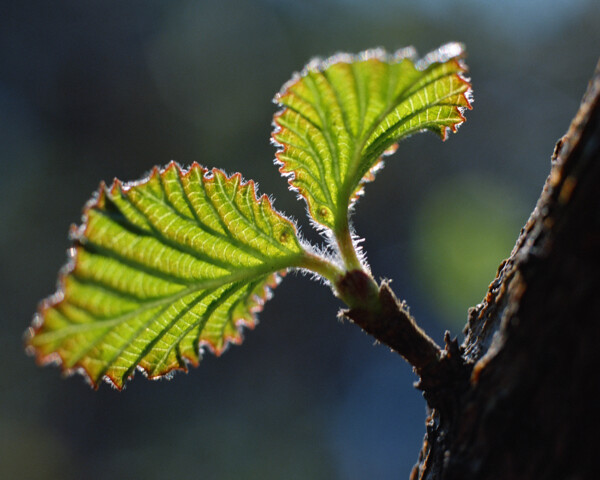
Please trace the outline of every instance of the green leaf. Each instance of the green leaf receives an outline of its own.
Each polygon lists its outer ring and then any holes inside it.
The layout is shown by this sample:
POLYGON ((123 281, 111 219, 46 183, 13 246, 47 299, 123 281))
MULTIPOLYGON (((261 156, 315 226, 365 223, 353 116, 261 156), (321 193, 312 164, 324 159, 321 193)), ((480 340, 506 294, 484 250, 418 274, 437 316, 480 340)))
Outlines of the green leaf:
POLYGON ((241 326, 254 327, 255 316, 286 269, 305 265, 307 254, 299 242, 294 224, 276 212, 266 195, 257 200, 253 181, 243 183, 239 174, 228 177, 219 170, 208 171, 196 163, 186 172, 173 162, 163 170, 154 169, 149 177, 139 182, 124 185, 116 180, 110 189, 101 184, 98 194, 85 206, 83 226, 71 229, 75 246, 70 250, 71 258, 60 277, 58 292, 41 304, 27 342, 41 363, 58 361, 66 372, 82 370, 95 387, 102 378, 120 388, 139 366, 151 379, 177 369, 186 370, 188 364, 198 365, 205 346, 219 356, 229 344, 242 342, 241 326))
POLYGON ((390 55, 381 50, 366 51, 356 56, 340 54, 323 61, 314 60, 286 84, 274 100, 284 108, 274 117, 275 131, 272 138, 281 147, 277 154, 281 172, 290 176, 289 184, 304 197, 308 205, 310 214, 315 221, 337 233, 345 228, 348 209, 381 164, 382 155, 392 152, 399 139, 423 130, 433 131, 445 139, 449 129, 454 130, 465 120, 461 112, 470 106, 470 83, 462 76, 467 69, 461 60, 464 54, 461 44, 447 44, 416 63, 413 49, 405 49, 390 55))

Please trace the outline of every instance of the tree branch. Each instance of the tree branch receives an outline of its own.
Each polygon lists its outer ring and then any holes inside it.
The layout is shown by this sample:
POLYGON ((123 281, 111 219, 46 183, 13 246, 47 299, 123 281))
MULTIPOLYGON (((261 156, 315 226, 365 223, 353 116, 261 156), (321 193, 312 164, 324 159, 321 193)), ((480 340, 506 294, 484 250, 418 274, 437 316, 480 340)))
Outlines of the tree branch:
POLYGON ((470 374, 470 365, 464 362, 456 340, 451 340, 448 331, 445 336, 445 348, 441 349, 416 323, 404 303, 399 302, 387 283, 383 282, 376 292, 368 288, 374 283, 371 277, 361 270, 356 270, 348 273, 338 285, 338 289, 344 293, 347 298, 355 298, 355 306, 348 310, 341 311, 340 315, 348 318, 381 343, 386 345, 399 354, 412 365, 420 379, 416 386, 422 390, 430 407, 442 409, 453 406, 453 401, 448 404, 447 400, 453 398, 459 390, 466 388, 470 374))
POLYGON ((454 399, 455 409, 433 409, 427 423, 427 432, 419 460, 411 475, 411 480, 568 479, 597 479, 597 439, 600 414, 597 403, 600 395, 600 355, 597 344, 600 337, 600 299, 599 291, 600 251, 600 64, 567 134, 556 144, 551 171, 534 211, 521 233, 510 258, 503 263, 482 304, 470 311, 463 351, 464 363, 475 363, 467 388, 454 399))
POLYGON ((410 480, 582 479, 599 478, 596 465, 598 427, 600 418, 597 400, 600 396, 600 351, 597 345, 600 335, 600 184, 600 62, 579 110, 567 133, 555 146, 551 171, 535 208, 520 234, 510 258, 502 263, 483 303, 470 310, 465 342, 460 347, 446 335, 443 351, 417 326, 404 305, 399 302, 385 282, 379 288, 369 275, 361 271, 351 271, 336 285, 344 298, 354 299, 350 309, 340 313, 407 359, 420 377, 417 387, 423 390, 430 408, 425 441, 410 480))

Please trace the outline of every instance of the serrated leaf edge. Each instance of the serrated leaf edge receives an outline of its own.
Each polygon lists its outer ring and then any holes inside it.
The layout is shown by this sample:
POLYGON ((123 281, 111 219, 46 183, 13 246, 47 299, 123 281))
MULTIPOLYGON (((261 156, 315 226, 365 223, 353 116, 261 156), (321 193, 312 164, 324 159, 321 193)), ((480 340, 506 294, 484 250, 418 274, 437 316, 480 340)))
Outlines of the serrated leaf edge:
MULTIPOLYGON (((158 374, 153 374, 140 365, 125 379, 115 378, 107 372, 96 382, 79 360, 71 367, 67 367, 65 360, 58 351, 44 355, 30 343, 33 338, 42 328, 44 323, 44 315, 46 311, 57 306, 65 300, 66 278, 76 269, 79 251, 82 247, 75 244, 67 249, 67 261, 59 271, 56 289, 54 293, 40 301, 31 325, 24 334, 25 350, 27 354, 34 357, 37 364, 41 366, 52 365, 58 366, 65 377, 80 373, 95 390, 102 380, 118 390, 125 388, 127 380, 133 378, 136 370, 141 371, 150 380, 165 378, 169 380, 175 371, 188 371, 188 364, 197 368, 203 356, 205 348, 218 357, 232 345, 242 344, 244 327, 251 330, 258 324, 258 314, 272 295, 272 291, 286 274, 288 269, 277 271, 270 274, 260 293, 251 297, 253 303, 247 308, 251 319, 244 318, 232 319, 237 329, 237 335, 226 335, 221 349, 207 340, 200 340, 198 347, 198 359, 182 354, 183 363, 158 374)), ((112 192, 119 187, 125 195, 130 188, 148 183, 154 176, 163 174, 170 168, 177 168, 180 174, 189 175, 193 168, 200 168, 204 178, 209 179, 216 174, 223 174, 227 180, 237 177, 240 186, 250 185, 257 201, 266 199, 274 213, 283 220, 290 222, 296 234, 298 231, 296 223, 273 208, 271 198, 264 193, 257 199, 254 180, 244 181, 240 172, 229 176, 222 170, 215 168, 210 170, 195 162, 187 169, 183 168, 174 160, 162 168, 154 167, 147 176, 135 181, 123 182, 115 178, 109 188, 103 180, 83 207, 80 225, 72 224, 69 231, 69 240, 75 243, 85 235, 90 210, 101 206, 108 191, 112 192)))
MULTIPOLYGON (((466 103, 465 107, 458 106, 454 107, 461 120, 450 127, 443 128, 440 134, 442 141, 447 140, 449 130, 455 133, 460 125, 466 121, 464 114, 465 109, 472 109, 473 98, 472 89, 469 78, 465 75, 468 70, 463 61, 465 54, 465 48, 463 44, 458 42, 450 42, 428 53, 421 59, 417 60, 418 56, 416 49, 411 46, 397 50, 393 53, 389 53, 383 48, 368 49, 356 54, 341 52, 326 58, 316 57, 310 60, 300 72, 294 72, 289 80, 285 82, 279 92, 273 97, 273 103, 281 107, 274 115, 272 123, 273 128, 270 141, 277 148, 274 162, 282 176, 287 180, 289 189, 297 194, 297 198, 305 200, 312 225, 320 232, 325 235, 331 228, 318 222, 315 213, 311 211, 308 200, 299 188, 294 185, 295 175, 294 170, 286 170, 287 162, 279 158, 287 152, 287 145, 280 143, 275 137, 284 127, 278 123, 278 118, 284 114, 288 107, 279 104, 279 98, 287 93, 290 88, 305 77, 311 72, 322 72, 331 66, 338 63, 350 63, 372 59, 390 63, 397 63, 405 59, 413 61, 415 68, 420 71, 424 71, 434 63, 444 63, 453 59, 459 68, 458 72, 454 74, 458 80, 466 84, 469 88, 461 94, 466 103)), ((394 153, 398 147, 396 142, 386 150, 361 179, 349 198, 348 211, 352 211, 359 197, 363 195, 365 184, 373 181, 376 175, 384 166, 383 158, 394 153)))

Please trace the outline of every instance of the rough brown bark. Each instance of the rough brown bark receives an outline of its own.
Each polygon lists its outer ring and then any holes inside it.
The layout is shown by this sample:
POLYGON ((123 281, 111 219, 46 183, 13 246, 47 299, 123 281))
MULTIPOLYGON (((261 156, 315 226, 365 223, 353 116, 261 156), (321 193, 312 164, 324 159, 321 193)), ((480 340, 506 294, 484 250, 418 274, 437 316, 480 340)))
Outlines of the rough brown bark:
POLYGON ((565 479, 600 479, 597 454, 600 443, 600 167, 600 64, 567 134, 556 145, 550 173, 536 207, 522 231, 509 259, 501 265, 484 301, 470 311, 465 341, 460 348, 461 359, 469 377, 465 383, 456 376, 455 388, 443 390, 445 401, 428 402, 431 406, 425 441, 410 480, 565 479))
POLYGON ((600 62, 568 132, 555 146, 550 173, 535 208, 520 235, 509 259, 503 262, 482 303, 470 310, 465 342, 460 346, 446 335, 444 349, 440 348, 417 326, 404 305, 398 302, 386 282, 377 288, 372 278, 362 271, 349 272, 337 287, 356 300, 354 307, 342 313, 382 343, 388 345, 412 364, 420 379, 417 385, 423 392, 429 408, 427 431, 418 462, 411 474, 411 480, 486 480, 507 479, 530 480, 555 479, 578 480, 600 478, 596 457, 600 444, 600 274, 600 62))

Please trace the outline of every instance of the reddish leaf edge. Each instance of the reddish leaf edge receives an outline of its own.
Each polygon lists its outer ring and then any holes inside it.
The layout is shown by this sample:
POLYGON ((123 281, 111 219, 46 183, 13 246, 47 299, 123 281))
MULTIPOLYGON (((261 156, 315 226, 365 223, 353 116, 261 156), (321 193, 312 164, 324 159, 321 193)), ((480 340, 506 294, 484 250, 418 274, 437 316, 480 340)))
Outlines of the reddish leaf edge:
POLYGON ((263 194, 257 198, 256 193, 256 183, 252 180, 245 181, 239 172, 228 176, 223 170, 216 168, 209 169, 194 161, 187 169, 180 166, 179 162, 171 161, 164 168, 154 167, 147 176, 135 181, 123 182, 115 178, 109 188, 103 180, 83 207, 80 225, 71 224, 68 238, 74 243, 67 251, 67 261, 59 271, 56 292, 40 301, 32 322, 24 334, 25 352, 35 359, 37 365, 41 366, 54 365, 59 367, 63 376, 68 377, 78 374, 82 375, 87 383, 96 391, 102 382, 107 383, 117 390, 122 391, 134 376, 136 371, 140 371, 149 380, 171 379, 177 371, 188 373, 189 366, 197 368, 202 360, 205 349, 219 358, 231 345, 240 345, 244 339, 244 328, 253 330, 259 322, 257 315, 263 310, 265 304, 272 296, 272 291, 281 281, 288 271, 284 270, 273 273, 264 285, 261 293, 252 298, 253 304, 247 309, 251 317, 235 319, 237 334, 225 336, 222 348, 204 339, 198 343, 198 359, 187 355, 182 355, 180 364, 157 373, 152 373, 139 365, 125 378, 116 377, 109 374, 103 375, 96 381, 91 374, 79 361, 69 368, 65 364, 65 359, 59 352, 43 353, 30 342, 43 329, 45 313, 65 302, 66 278, 77 268, 78 255, 83 246, 77 244, 86 236, 88 224, 88 214, 93 208, 103 208, 107 192, 113 194, 120 189, 125 196, 130 188, 148 183, 155 177, 164 175, 169 169, 177 169, 179 175, 188 176, 196 169, 200 169, 204 180, 212 181, 220 174, 227 182, 235 178, 241 187, 248 185, 257 202, 264 201, 268 202, 270 209, 279 217, 290 222, 297 234, 297 227, 294 221, 274 209, 270 196, 263 194))
MULTIPOLYGON (((273 99, 273 103, 283 108, 275 113, 272 123, 273 128, 270 139, 271 143, 277 149, 274 162, 282 176, 287 179, 289 189, 297 194, 298 199, 305 199, 311 219, 316 219, 315 212, 311 211, 307 196, 294 184, 295 176, 294 171, 287 169, 288 162, 280 158, 286 154, 288 146, 276 140, 276 135, 286 128, 277 121, 289 108, 280 104, 279 99, 288 93, 291 88, 311 72, 322 72, 331 66, 338 63, 349 63, 374 59, 382 62, 397 63, 405 59, 413 61, 416 69, 422 71, 435 63, 444 63, 452 60, 460 70, 453 75, 457 80, 467 86, 467 90, 461 94, 465 102, 465 106, 454 106, 455 112, 459 115, 460 120, 448 127, 442 128, 438 131, 431 131, 436 134, 445 142, 448 138, 448 131, 457 132, 459 126, 466 122, 465 109, 472 110, 473 97, 472 86, 467 76, 468 68, 464 62, 466 51, 464 45, 458 42, 450 42, 427 54, 419 61, 416 49, 411 46, 399 49, 393 53, 389 53, 383 48, 368 49, 357 54, 337 53, 325 59, 318 57, 311 59, 300 72, 294 72, 291 79, 287 81, 273 99)), ((348 208, 352 208, 356 202, 364 193, 364 188, 366 184, 374 181, 377 173, 384 168, 384 157, 393 155, 399 146, 397 142, 391 145, 379 158, 360 181, 356 189, 350 197, 348 208)), ((330 229, 314 221, 310 222, 320 231, 330 229)))

